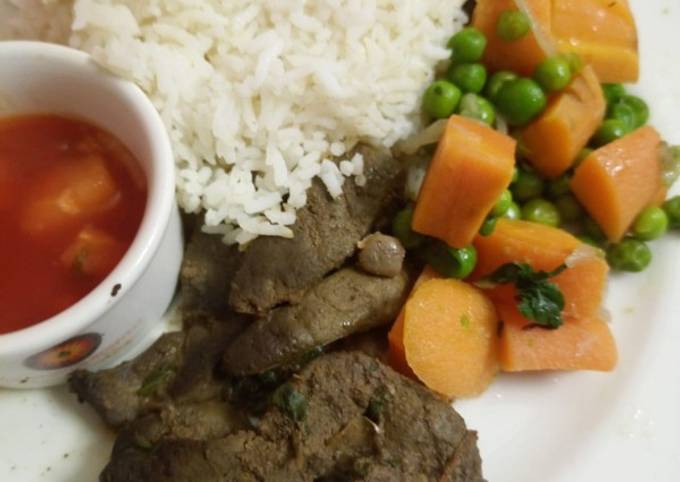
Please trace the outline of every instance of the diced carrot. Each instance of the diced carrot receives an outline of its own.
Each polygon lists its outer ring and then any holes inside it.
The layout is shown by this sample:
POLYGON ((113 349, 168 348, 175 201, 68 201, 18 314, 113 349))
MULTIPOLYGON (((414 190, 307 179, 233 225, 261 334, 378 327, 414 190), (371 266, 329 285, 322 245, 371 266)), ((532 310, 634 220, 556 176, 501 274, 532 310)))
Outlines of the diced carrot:
POLYGON ((437 150, 432 160, 415 207, 413 219, 413 230, 435 237, 444 241, 452 247, 462 248, 470 244, 499 197, 511 182, 515 160, 515 140, 477 121, 459 116, 452 116, 447 123, 446 129, 439 142, 437 150))
POLYGON ((592 317, 601 312, 606 290, 609 272, 609 266, 601 252, 587 244, 582 244, 566 261, 569 268, 551 280, 560 287, 565 299, 564 316, 582 319, 592 317))
POLYGON ((513 305, 500 305, 496 306, 503 324, 500 338, 499 357, 501 369, 508 372, 547 370, 581 370, 610 371, 614 369, 618 358, 616 344, 608 325, 600 318, 596 316, 582 319, 569 319, 562 326, 555 330, 550 330, 539 328, 529 328, 526 321, 513 305))
POLYGON ((80 274, 91 276, 104 276, 111 271, 123 256, 125 249, 124 244, 118 241, 104 231, 91 227, 87 227, 81 231, 73 242, 61 256, 61 262, 67 269, 72 270, 80 274))
POLYGON ((525 76, 532 76, 536 66, 548 57, 545 47, 542 43, 550 40, 552 9, 551 0, 526 0, 526 4, 530 10, 534 25, 531 32, 520 39, 509 42, 498 37, 496 29, 500 15, 506 10, 517 10, 518 6, 516 0, 478 0, 473 16, 472 25, 486 35, 488 42, 483 61, 491 71, 510 70, 525 76))
MULTIPOLYGON (((415 378, 415 375, 409 366, 406 360, 405 351, 403 341, 404 307, 402 308, 394 324, 388 334, 389 350, 389 363, 395 370, 408 377, 415 378)), ((430 266, 426 266, 414 285, 414 290, 425 282, 440 277, 430 266)))
POLYGON ((639 74, 638 36, 635 21, 627 0, 552 0, 552 33, 561 52, 577 52, 585 63, 592 65, 601 82, 637 82, 639 74))
POLYGON ((554 96, 545 112, 522 131, 522 142, 526 149, 526 155, 536 169, 546 177, 559 177, 571 167, 578 154, 586 145, 600 125, 604 117, 606 105, 599 80, 591 67, 585 67, 566 89, 554 96))
POLYGON ((490 383, 498 370, 497 351, 497 336, 498 320, 494 306, 482 291, 469 284, 453 279, 434 279, 425 282, 418 287, 406 303, 404 321, 404 345, 407 363, 419 379, 431 389, 447 397, 470 397, 481 393, 490 383))
POLYGON ((393 369, 405 376, 412 378, 417 378, 407 363, 405 351, 403 344, 404 310, 402 309, 388 335, 389 348, 388 357, 388 363, 393 369))
POLYGON ((108 170, 103 159, 97 156, 87 156, 73 162, 69 162, 54 168, 46 179, 39 179, 36 183, 36 187, 25 209, 23 227, 28 233, 37 234, 66 226, 72 224, 74 220, 89 216, 112 205, 120 195, 117 185, 108 170))
POLYGON ((668 195, 668 188, 662 183, 658 190, 652 198, 650 205, 660 207, 664 204, 667 199, 668 195))
MULTIPOLYGON (((490 236, 478 236, 474 243, 478 254, 478 263, 472 279, 480 279, 489 275, 507 263, 527 263, 536 271, 552 271, 565 263, 569 268, 550 280, 559 286, 565 298, 565 308, 563 314, 568 317, 589 317, 598 313, 602 304, 609 268, 607 263, 597 250, 586 245, 566 231, 540 224, 517 220, 501 219, 490 236)), ((516 292, 513 286, 505 285, 489 290, 489 294, 495 302, 511 303, 515 300, 516 292)))
POLYGON ((581 244, 577 238, 563 230, 541 224, 518 220, 499 219, 493 232, 490 236, 478 236, 474 242, 478 255, 478 262, 473 276, 477 279, 490 274, 503 265, 512 262, 526 263, 532 266, 535 270, 552 271, 561 265, 581 244))
POLYGON ((649 126, 645 126, 595 151, 583 161, 576 170, 571 183, 571 189, 580 202, 600 226, 611 242, 617 242, 621 240, 641 210, 654 201, 662 186, 662 168, 660 160, 660 149, 661 139, 657 131, 649 126))

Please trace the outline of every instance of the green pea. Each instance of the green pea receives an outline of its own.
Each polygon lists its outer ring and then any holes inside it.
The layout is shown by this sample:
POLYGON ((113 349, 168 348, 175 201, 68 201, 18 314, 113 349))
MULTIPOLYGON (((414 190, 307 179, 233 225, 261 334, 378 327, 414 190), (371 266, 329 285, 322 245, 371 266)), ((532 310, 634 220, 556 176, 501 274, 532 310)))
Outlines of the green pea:
POLYGON ((518 10, 505 10, 499 17, 496 27, 496 33, 499 38, 505 41, 511 42, 520 39, 529 33, 531 29, 531 23, 526 14, 518 10))
POLYGON ((574 75, 581 72, 584 66, 584 62, 580 55, 574 52, 569 52, 561 55, 561 56, 568 64, 570 68, 572 75, 574 75))
POLYGON ((636 113, 633 108, 633 107, 626 103, 622 102, 617 102, 609 108, 607 116, 610 119, 618 120, 624 123, 629 131, 636 129, 637 117, 636 113))
POLYGON ((426 91, 423 98, 423 110, 431 117, 437 119, 447 118, 453 114, 458 106, 461 99, 462 94, 460 90, 456 85, 444 80, 439 80, 430 85, 426 91))
POLYGON ((665 211, 659 207, 652 206, 645 209, 639 214, 634 223, 632 230, 635 237, 644 241, 649 241, 660 238, 667 232, 669 224, 669 218, 665 211))
POLYGON ((542 195, 544 188, 544 181, 536 173, 523 170, 519 170, 519 174, 518 179, 512 187, 512 192, 514 199, 522 202, 542 195))
POLYGON ((479 235, 486 237, 492 235, 495 229, 497 222, 497 218, 490 215, 484 222, 479 231, 479 235))
POLYGON ((669 219, 669 226, 672 228, 680 228, 680 196, 675 196, 664 203, 663 207, 669 219))
POLYGON ((484 34, 472 27, 467 27, 454 35, 449 41, 447 46, 452 52, 452 60, 457 63, 463 63, 478 62, 482 57, 487 45, 487 40, 484 34))
POLYGON ((489 125, 494 125, 496 118, 496 114, 493 105, 486 99, 474 93, 469 93, 462 96, 458 111, 461 116, 476 119, 489 125))
POLYGON ((393 220, 392 227, 392 232, 400 241, 406 249, 413 249, 418 247, 424 242, 425 238, 424 236, 412 230, 413 211, 413 207, 408 207, 397 213, 393 220))
POLYGON ((596 132, 592 140, 593 144, 598 147, 601 147, 617 140, 623 137, 630 132, 629 128, 623 121, 614 119, 606 119, 596 132))
POLYGON ((649 120, 650 115, 650 111, 648 106, 644 100, 639 97, 632 95, 626 95, 619 99, 618 103, 623 103, 631 107, 635 114, 635 121, 634 128, 638 128, 646 124, 649 120))
POLYGON ((579 220, 583 215, 583 210, 580 204, 572 194, 566 194, 556 199, 555 204, 563 222, 574 222, 579 220))
POLYGON ((622 84, 618 83, 606 83, 602 85, 602 90, 608 106, 613 104, 622 98, 627 95, 626 89, 622 84))
POLYGON ((542 89, 534 80, 526 78, 520 78, 513 81, 505 82, 498 93, 496 101, 498 109, 512 126, 521 126, 526 124, 542 113, 546 106, 547 102, 546 96, 542 89))
POLYGON ((567 174, 560 177, 549 181, 546 190, 548 197, 555 199, 565 195, 570 192, 570 188, 571 176, 567 174))
POLYGON ((568 61, 564 57, 556 56, 547 59, 540 63, 536 68, 534 74, 534 78, 543 89, 548 92, 552 92, 559 91, 568 86, 572 78, 572 72, 568 61))
POLYGON ((652 260, 652 253, 648 246, 643 242, 635 239, 624 239, 621 243, 611 246, 607 253, 607 259, 611 267, 615 270, 633 272, 640 272, 647 268, 652 260))
POLYGON ((530 201, 522 207, 522 219, 533 222, 543 224, 554 227, 558 227, 561 223, 560 213, 554 204, 544 199, 538 198, 530 201))
POLYGON ((510 206, 510 207, 506 212, 503 217, 513 220, 520 220, 522 216, 521 211, 521 209, 519 205, 513 201, 510 206))
POLYGON ((590 217, 586 217, 583 221, 583 228, 584 234, 599 243, 604 243, 607 239, 605 234, 602 230, 599 225, 595 220, 590 217))
POLYGON ((480 93, 483 89, 486 83, 487 77, 487 73, 486 69, 482 64, 476 63, 470 63, 468 64, 455 64, 451 66, 447 74, 448 79, 461 89, 464 92, 480 93))
POLYGON ((470 275, 476 266, 477 260, 477 253, 473 245, 460 249, 449 247, 445 243, 434 240, 426 246, 423 252, 423 256, 428 264, 439 273, 444 276, 451 278, 463 279, 470 275))
POLYGON ((573 167, 576 168, 588 157, 594 152, 594 150, 586 147, 581 150, 574 161, 573 167))
POLYGON ((512 193, 508 190, 505 190, 501 195, 499 199, 494 207, 492 211, 492 215, 496 217, 500 217, 504 216, 513 203, 512 193))
POLYGON ((518 79, 518 75, 513 72, 507 71, 499 71, 492 75, 489 80, 486 87, 485 92, 486 97, 493 102, 496 102, 497 97, 500 90, 505 83, 518 79))

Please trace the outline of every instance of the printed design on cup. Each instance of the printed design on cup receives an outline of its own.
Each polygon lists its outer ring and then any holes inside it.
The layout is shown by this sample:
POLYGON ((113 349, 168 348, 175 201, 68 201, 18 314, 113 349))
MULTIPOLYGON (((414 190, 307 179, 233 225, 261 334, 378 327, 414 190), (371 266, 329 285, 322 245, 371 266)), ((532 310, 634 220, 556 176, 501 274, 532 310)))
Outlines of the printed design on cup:
POLYGON ((102 335, 95 333, 89 333, 76 336, 40 353, 34 355, 25 360, 24 365, 30 368, 38 370, 57 370, 75 365, 83 361, 92 355, 100 345, 102 340, 102 335))

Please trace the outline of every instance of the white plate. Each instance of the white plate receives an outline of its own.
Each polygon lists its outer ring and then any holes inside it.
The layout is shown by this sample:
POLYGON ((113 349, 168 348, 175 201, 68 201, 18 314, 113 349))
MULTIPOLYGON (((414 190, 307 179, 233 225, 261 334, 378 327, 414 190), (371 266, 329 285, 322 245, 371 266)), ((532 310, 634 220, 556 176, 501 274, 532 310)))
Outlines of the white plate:
MULTIPOLYGON (((482 398, 456 403, 470 426, 479 431, 485 473, 490 482, 586 482, 597 481, 638 482, 642 481, 673 482, 680 480, 680 293, 680 237, 676 234, 654 244, 655 260, 651 268, 642 274, 617 276, 611 281, 608 303, 613 315, 612 325, 620 349, 620 364, 613 374, 578 373, 529 376, 502 376, 482 398)), ((113 437, 88 407, 80 406, 65 388, 26 392, 0 391, 0 482, 50 482, 94 481, 108 459, 113 437)), ((670 142, 680 143, 680 6, 676 0, 632 0, 640 30, 642 59, 642 79, 637 90, 650 104, 653 112, 652 122, 670 142)))

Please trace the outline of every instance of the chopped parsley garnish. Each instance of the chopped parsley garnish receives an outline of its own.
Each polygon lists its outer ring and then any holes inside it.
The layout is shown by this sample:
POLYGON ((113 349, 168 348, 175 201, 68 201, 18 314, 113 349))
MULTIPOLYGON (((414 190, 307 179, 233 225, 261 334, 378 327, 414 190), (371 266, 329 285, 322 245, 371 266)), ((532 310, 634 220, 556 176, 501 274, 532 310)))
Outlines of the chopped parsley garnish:
POLYGON ((526 263, 509 263, 502 266, 488 277, 489 281, 498 284, 514 284, 517 291, 518 308, 522 315, 533 322, 537 326, 549 329, 558 329, 564 322, 562 314, 565 304, 564 297, 558 285, 548 280, 563 272, 567 268, 564 264, 552 272, 536 271, 526 263))
POLYGON ((373 397, 370 401, 365 414, 367 418, 377 424, 379 424, 383 410, 384 410, 386 401, 383 397, 373 397))
POLYGON ((293 420, 297 422, 303 420, 306 414, 307 403, 303 394, 296 390, 292 384, 286 383, 278 388, 274 394, 272 399, 273 403, 293 420))
POLYGON ((137 390, 137 394, 143 397, 150 397, 154 395, 163 387, 167 385, 174 376, 175 370, 170 367, 163 367, 149 374, 144 380, 141 387, 137 390))
POLYGON ((388 402, 390 401, 391 397, 388 391, 384 387, 377 390, 377 391, 370 400, 367 408, 364 414, 364 416, 376 424, 380 424, 382 416, 388 402))

